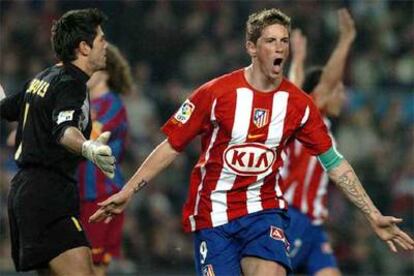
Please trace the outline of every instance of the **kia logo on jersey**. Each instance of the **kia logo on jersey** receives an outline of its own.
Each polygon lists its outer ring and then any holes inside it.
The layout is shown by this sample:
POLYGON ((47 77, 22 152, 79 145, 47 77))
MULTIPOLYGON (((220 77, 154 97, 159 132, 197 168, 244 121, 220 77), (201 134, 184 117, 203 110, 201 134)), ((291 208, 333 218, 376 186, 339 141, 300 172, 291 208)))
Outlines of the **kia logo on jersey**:
POLYGON ((233 172, 239 175, 252 176, 260 174, 266 172, 273 164, 276 158, 275 151, 268 147, 262 144, 254 143, 245 143, 229 146, 225 151, 223 156, 226 167, 233 172))

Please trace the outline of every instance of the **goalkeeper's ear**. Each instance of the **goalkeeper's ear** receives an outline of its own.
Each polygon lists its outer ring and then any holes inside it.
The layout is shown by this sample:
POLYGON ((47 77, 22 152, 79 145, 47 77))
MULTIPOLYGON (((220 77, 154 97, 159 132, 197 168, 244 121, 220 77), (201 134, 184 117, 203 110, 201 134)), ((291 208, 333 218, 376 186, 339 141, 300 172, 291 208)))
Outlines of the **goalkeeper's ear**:
POLYGON ((96 141, 101 143, 103 144, 107 144, 111 135, 111 132, 107 131, 106 131, 99 135, 99 136, 96 140, 96 141))

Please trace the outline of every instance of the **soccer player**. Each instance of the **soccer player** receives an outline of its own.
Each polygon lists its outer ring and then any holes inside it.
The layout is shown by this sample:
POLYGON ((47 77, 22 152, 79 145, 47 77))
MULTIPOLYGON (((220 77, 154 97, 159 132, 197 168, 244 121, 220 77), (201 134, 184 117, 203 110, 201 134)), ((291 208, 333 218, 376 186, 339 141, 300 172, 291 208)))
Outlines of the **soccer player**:
POLYGON ((125 151, 125 146, 128 128, 127 116, 123 101, 120 96, 128 94, 132 88, 132 78, 129 65, 116 46, 109 44, 106 50, 106 68, 93 74, 88 82, 88 86, 90 90, 91 100, 92 128, 91 139, 99 137, 104 131, 111 131, 111 137, 107 144, 111 147, 112 152, 118 163, 116 167, 113 179, 107 178, 103 172, 95 167, 93 163, 89 160, 85 160, 81 162, 78 168, 78 180, 80 196, 80 219, 92 247, 92 257, 96 274, 104 276, 112 257, 120 257, 122 229, 125 214, 121 214, 108 224, 102 223, 92 224, 88 223, 88 219, 97 209, 97 203, 104 200, 121 189, 124 184, 124 179, 119 166, 125 151))
POLYGON ((378 235, 394 249, 394 241, 408 249, 413 249, 414 241, 396 226, 400 219, 382 216, 369 198, 351 167, 334 148, 320 114, 312 99, 283 77, 283 68, 289 53, 290 18, 278 9, 267 9, 250 15, 246 25, 246 49, 251 58, 251 65, 211 80, 194 91, 162 128, 167 137, 148 157, 120 192, 100 203, 101 208, 89 219, 93 222, 102 220, 110 221, 113 215, 120 213, 131 199, 133 194, 145 186, 156 175, 175 159, 179 153, 196 135, 201 135, 202 153, 192 172, 188 198, 183 211, 183 224, 186 231, 194 233, 194 244, 196 271, 198 275, 285 275, 290 269, 288 250, 289 245, 284 232, 290 220, 286 213, 287 205, 280 188, 278 171, 282 164, 281 153, 287 141, 295 136, 313 155, 317 155, 328 171, 329 175, 366 216, 378 235))
MULTIPOLYGON (((284 183, 282 190, 289 205, 288 213, 291 219, 290 225, 286 232, 291 245, 290 255, 293 271, 298 272, 305 272, 310 275, 340 275, 332 249, 327 239, 327 235, 322 226, 327 217, 327 187, 329 179, 327 173, 319 163, 317 158, 308 153, 304 147, 298 140, 294 140, 287 148, 288 157, 283 170, 284 183)), ((298 29, 292 32, 292 62, 289 79, 311 95, 320 111, 324 116, 324 122, 329 130, 331 124, 326 116, 335 117, 339 115, 345 99, 344 86, 342 80, 347 57, 356 35, 353 19, 346 9, 339 9, 338 13, 339 23, 339 38, 337 44, 328 61, 324 67, 313 67, 304 74, 304 64, 306 56, 306 39, 298 29)))
POLYGON ((107 44, 101 26, 106 17, 98 10, 91 9, 69 11, 53 24, 51 42, 56 55, 61 62, 42 71, 26 84, 20 92, 5 98, 0 103, 0 117, 10 121, 18 121, 15 158, 20 170, 12 180, 8 201, 8 209, 12 248, 12 257, 17 271, 37 270, 39 275, 94 275, 89 244, 79 221, 79 206, 78 191, 75 176, 76 168, 82 156, 90 160, 110 177, 114 174, 114 160, 110 147, 105 144, 109 137, 108 132, 98 137, 96 141, 85 139, 90 136, 91 126, 89 99, 86 83, 93 73, 105 67, 105 49, 107 44))

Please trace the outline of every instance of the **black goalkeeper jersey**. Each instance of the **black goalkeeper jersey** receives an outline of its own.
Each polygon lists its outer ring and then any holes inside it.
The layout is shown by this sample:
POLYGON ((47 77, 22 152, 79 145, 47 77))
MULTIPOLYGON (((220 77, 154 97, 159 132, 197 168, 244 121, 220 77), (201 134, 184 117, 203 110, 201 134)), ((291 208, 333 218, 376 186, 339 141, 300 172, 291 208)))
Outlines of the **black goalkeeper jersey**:
POLYGON ((77 127, 85 137, 89 138, 92 127, 89 106, 89 97, 86 85, 89 76, 73 64, 69 63, 64 65, 56 65, 48 68, 37 75, 31 81, 26 84, 21 92, 3 99, 0 103, 0 117, 10 121, 18 121, 18 126, 15 144, 16 149, 14 157, 19 167, 42 167, 56 171, 74 180, 74 175, 81 156, 72 153, 58 143, 65 129, 70 126, 77 127))

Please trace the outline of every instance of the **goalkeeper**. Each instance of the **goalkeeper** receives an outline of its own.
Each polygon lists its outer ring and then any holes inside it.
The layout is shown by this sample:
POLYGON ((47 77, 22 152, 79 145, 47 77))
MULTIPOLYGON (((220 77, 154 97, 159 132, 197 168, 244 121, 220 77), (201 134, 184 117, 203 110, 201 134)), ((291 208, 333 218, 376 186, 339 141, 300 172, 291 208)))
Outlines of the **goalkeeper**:
POLYGON ((12 248, 12 257, 17 271, 37 270, 39 275, 94 275, 89 244, 81 225, 78 220, 79 214, 79 201, 75 173, 82 156, 90 160, 110 178, 114 177, 114 165, 115 159, 107 142, 111 133, 105 131, 95 140, 87 140, 91 132, 91 122, 89 106, 89 97, 86 85, 90 75, 105 68, 106 62, 105 51, 107 44, 101 26, 105 17, 99 10, 93 9, 68 11, 52 26, 52 45, 57 57, 62 63, 50 67, 39 73, 17 93, 0 100, 0 118, 18 122, 15 144, 15 158, 20 170, 12 180, 8 201, 8 209, 12 248))

